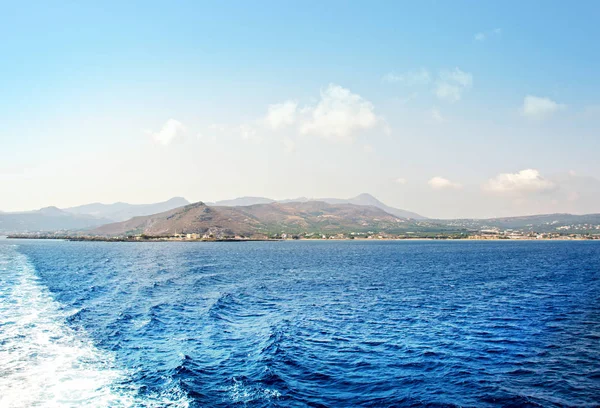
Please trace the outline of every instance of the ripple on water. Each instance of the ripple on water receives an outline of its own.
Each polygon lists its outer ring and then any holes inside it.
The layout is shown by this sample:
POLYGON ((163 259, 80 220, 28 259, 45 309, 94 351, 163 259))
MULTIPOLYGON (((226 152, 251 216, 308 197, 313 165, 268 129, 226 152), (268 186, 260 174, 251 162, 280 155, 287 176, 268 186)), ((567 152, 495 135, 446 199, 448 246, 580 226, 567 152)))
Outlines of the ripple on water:
POLYGON ((0 244, 0 316, 2 320, 0 326, 0 405, 6 407, 57 406, 117 407, 146 406, 160 406, 165 402, 177 406, 184 407, 190 405, 183 394, 174 399, 167 395, 156 395, 152 398, 139 399, 135 385, 129 383, 128 372, 117 367, 112 354, 96 348, 83 331, 76 331, 67 325, 78 320, 86 309, 65 310, 53 299, 51 294, 41 283, 33 268, 24 256, 0 244))
POLYGON ((478 406, 596 406, 600 398, 600 354, 597 349, 600 330, 600 247, 597 243, 340 242, 298 242, 226 244, 99 243, 39 242, 24 242, 0 258, 0 335, 1 369, 10 375, 0 377, 0 405, 4 407, 8 395, 19 407, 49 395, 57 405, 159 406, 188 405, 194 407, 357 406, 478 406), (21 380, 34 391, 20 394, 15 385, 21 380), (59 388, 73 380, 68 392, 59 388))

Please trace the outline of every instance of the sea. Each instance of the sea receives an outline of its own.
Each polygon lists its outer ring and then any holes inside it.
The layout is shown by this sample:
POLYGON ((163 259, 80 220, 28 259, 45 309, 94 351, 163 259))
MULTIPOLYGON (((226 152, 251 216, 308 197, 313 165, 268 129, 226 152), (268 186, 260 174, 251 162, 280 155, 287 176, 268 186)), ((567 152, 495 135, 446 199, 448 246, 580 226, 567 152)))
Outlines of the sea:
POLYGON ((0 407, 496 407, 600 407, 600 242, 546 241, 294 241, 272 242, 172 242, 122 243, 0 239, 0 407))

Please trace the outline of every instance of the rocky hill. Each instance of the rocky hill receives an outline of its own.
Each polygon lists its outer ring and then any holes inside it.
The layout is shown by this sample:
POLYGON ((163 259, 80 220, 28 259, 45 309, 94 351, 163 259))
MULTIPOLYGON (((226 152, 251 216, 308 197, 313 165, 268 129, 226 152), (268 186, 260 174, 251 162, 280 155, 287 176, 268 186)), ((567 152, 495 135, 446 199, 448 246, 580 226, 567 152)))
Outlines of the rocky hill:
POLYGON ((107 236, 136 235, 166 236, 192 233, 203 234, 213 230, 223 236, 256 236, 277 233, 328 232, 326 233, 373 231, 387 231, 391 232, 403 230, 411 223, 405 219, 399 218, 373 206, 361 206, 350 204, 330 204, 318 201, 260 204, 238 207, 216 206, 208 206, 201 202, 153 215, 133 218, 127 221, 105 225, 88 232, 91 234, 107 236))

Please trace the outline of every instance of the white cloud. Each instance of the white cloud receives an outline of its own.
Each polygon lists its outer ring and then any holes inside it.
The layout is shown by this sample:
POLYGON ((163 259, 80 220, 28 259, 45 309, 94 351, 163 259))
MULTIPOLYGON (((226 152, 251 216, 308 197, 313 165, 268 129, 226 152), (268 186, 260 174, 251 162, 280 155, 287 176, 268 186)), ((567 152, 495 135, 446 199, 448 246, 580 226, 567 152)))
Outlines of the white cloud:
POLYGON ((402 73, 403 74, 389 73, 382 78, 383 82, 392 83, 399 83, 403 85, 411 86, 426 85, 430 83, 432 79, 430 74, 426 69, 422 69, 417 71, 402 73))
POLYGON ((440 83, 437 87, 436 92, 436 96, 441 100, 449 101, 451 102, 455 102, 460 100, 462 96, 462 91, 460 87, 455 85, 451 85, 446 83, 440 83))
POLYGON ((220 133, 224 133, 228 131, 228 127, 227 125, 219 124, 211 124, 208 126, 208 130, 212 132, 220 133))
POLYGON ((201 139, 207 138, 213 142, 222 137, 240 137, 242 140, 256 143, 260 143, 263 139, 261 133, 260 134, 261 127, 254 122, 238 125, 220 124, 217 123, 208 125, 206 131, 198 134, 198 138, 201 139))
POLYGON ((527 95, 524 99, 522 110, 522 112, 525 116, 536 119, 542 119, 548 117, 557 112, 566 108, 566 105, 558 103, 548 98, 544 97, 536 97, 538 96, 527 95))
POLYGON ((198 132, 196 136, 197 140, 203 140, 204 142, 208 142, 213 143, 217 141, 217 137, 213 130, 209 127, 210 131, 208 132, 198 132))
MULTIPOLYGON (((418 71, 412 71, 400 74, 394 73, 388 73, 382 79, 383 82, 390 83, 396 83, 408 86, 428 86, 433 85, 433 91, 439 99, 451 102, 455 102, 461 99, 464 92, 473 87, 473 78, 472 74, 463 71, 457 67, 452 70, 444 70, 439 73, 437 79, 434 81, 432 76, 429 71, 424 68, 418 71)), ((480 33, 483 39, 486 34, 480 33)), ((413 99, 411 96, 408 100, 413 99)))
POLYGON ((504 194, 519 193, 536 193, 552 191, 556 189, 557 185, 553 182, 542 177, 539 171, 534 169, 527 169, 514 173, 502 173, 491 179, 482 187, 489 192, 504 194))
MULTIPOLYGON (((283 140, 284 152, 289 153, 295 149, 294 135, 309 134, 319 136, 335 141, 353 141, 355 134, 367 130, 380 127, 382 132, 389 134, 390 130, 383 117, 376 114, 374 106, 371 102, 345 88, 335 84, 331 84, 326 88, 320 91, 320 97, 316 102, 301 107, 295 100, 289 100, 268 106, 266 114, 261 118, 238 125, 211 125, 207 130, 219 133, 237 133, 241 135, 242 139, 255 142, 261 142, 264 135, 278 135, 288 138, 283 140)), ((373 148, 366 147, 365 151, 373 148)))
POLYGON ((403 185, 407 183, 407 180, 404 178, 400 177, 395 180, 395 182, 398 184, 403 185))
POLYGON ((301 134, 313 134, 334 140, 351 140, 354 133, 361 130, 371 129, 383 123, 383 119, 375 114, 374 105, 369 101, 345 88, 331 83, 326 89, 321 91, 320 100, 317 105, 304 108, 302 112, 306 115, 300 128, 301 134))
POLYGON ((482 32, 475 34, 474 39, 477 41, 485 41, 486 37, 486 34, 482 32))
POLYGON ((489 30, 490 31, 476 33, 474 36, 474 39, 479 42, 482 42, 491 37, 495 36, 499 36, 502 34, 502 30, 499 28, 495 28, 497 29, 489 30))
POLYGON ((456 67, 453 71, 442 71, 439 76, 435 93, 439 99, 451 102, 456 102, 460 100, 464 91, 471 88, 473 84, 473 78, 472 74, 463 71, 456 67))
POLYGON ((298 105, 297 102, 291 100, 278 104, 269 105, 267 114, 264 120, 266 125, 274 130, 287 126, 294 124, 296 120, 297 109, 298 105))
POLYGON ((447 82, 452 82, 457 84, 463 87, 471 87, 473 82, 472 74, 465 72, 461 70, 458 67, 451 71, 442 71, 440 74, 440 80, 447 82))
POLYGON ((259 143, 262 141, 262 137, 259 136, 255 127, 251 125, 247 124, 243 124, 239 126, 237 130, 241 136, 243 140, 248 141, 259 143))
POLYGON ((462 185, 458 183, 453 182, 447 179, 442 177, 437 176, 432 178, 428 181, 428 184, 434 189, 458 189, 462 188, 462 185))
POLYGON ((370 154, 375 152, 375 148, 373 146, 369 144, 365 144, 363 147, 364 152, 370 154))
POLYGON ((155 142, 164 145, 168 145, 178 138, 183 136, 186 131, 186 127, 180 122, 174 119, 168 119, 162 127, 160 131, 156 132, 150 131, 147 132, 152 138, 155 142))

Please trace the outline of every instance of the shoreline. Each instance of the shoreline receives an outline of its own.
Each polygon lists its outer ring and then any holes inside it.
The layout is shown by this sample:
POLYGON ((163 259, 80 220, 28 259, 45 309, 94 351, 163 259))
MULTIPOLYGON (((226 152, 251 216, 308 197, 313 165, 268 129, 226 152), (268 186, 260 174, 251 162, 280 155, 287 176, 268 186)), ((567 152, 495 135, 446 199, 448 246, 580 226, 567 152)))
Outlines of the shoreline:
POLYGON ((104 237, 84 237, 62 236, 36 236, 14 235, 7 235, 0 238, 15 240, 21 239, 28 240, 47 240, 81 242, 178 242, 281 242, 296 241, 309 242, 313 241, 317 242, 328 241, 355 241, 362 242, 385 241, 467 241, 471 242, 476 241, 491 241, 495 242, 502 241, 511 242, 528 241, 600 241, 600 236, 594 236, 590 237, 582 236, 571 237, 567 236, 562 237, 540 238, 533 237, 511 238, 489 238, 453 237, 409 237, 387 238, 308 238, 291 239, 279 238, 228 238, 218 239, 214 238, 208 239, 187 239, 170 237, 144 238, 104 237))

